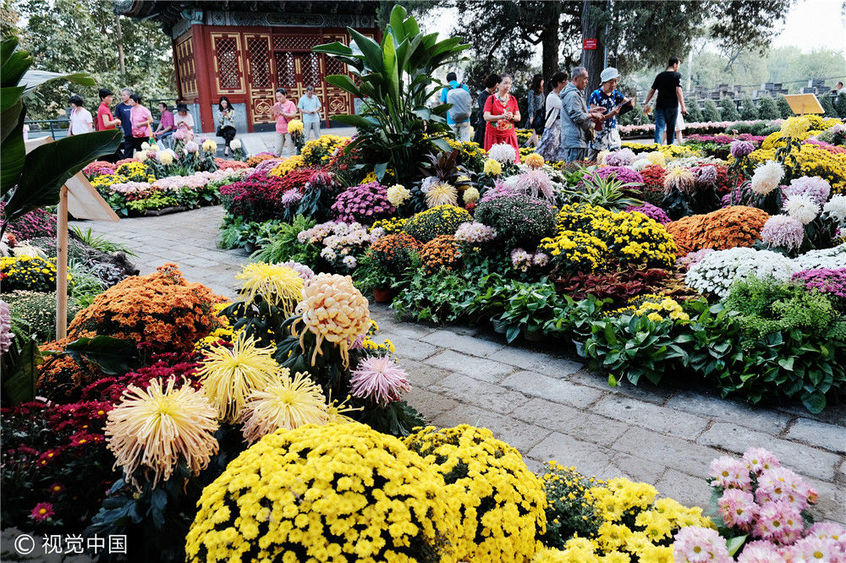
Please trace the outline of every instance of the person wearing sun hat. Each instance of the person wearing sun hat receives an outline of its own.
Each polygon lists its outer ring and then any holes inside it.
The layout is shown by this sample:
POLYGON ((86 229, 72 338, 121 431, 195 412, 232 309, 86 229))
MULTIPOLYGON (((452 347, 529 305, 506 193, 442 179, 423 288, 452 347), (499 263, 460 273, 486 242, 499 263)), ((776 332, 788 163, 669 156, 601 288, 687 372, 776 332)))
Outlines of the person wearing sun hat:
POLYGON ((591 110, 598 109, 604 111, 601 123, 597 123, 596 138, 589 143, 588 159, 592 161, 601 150, 617 150, 621 148, 621 139, 618 128, 617 117, 623 108, 632 101, 627 98, 616 88, 619 82, 619 71, 613 67, 607 67, 600 74, 601 83, 600 87, 592 92, 588 101, 591 110))

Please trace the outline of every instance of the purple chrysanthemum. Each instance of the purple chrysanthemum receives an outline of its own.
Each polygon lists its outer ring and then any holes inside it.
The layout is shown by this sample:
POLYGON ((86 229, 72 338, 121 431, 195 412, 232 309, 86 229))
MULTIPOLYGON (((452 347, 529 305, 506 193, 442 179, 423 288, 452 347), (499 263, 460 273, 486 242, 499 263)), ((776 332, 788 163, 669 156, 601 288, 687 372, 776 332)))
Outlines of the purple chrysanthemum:
POLYGON ((604 179, 608 178, 610 176, 614 176, 616 179, 625 184, 630 183, 643 184, 643 178, 640 173, 630 168, 622 166, 603 166, 590 173, 585 176, 586 179, 591 179, 595 176, 604 179))
POLYGON ((783 190, 784 196, 804 195, 812 199, 817 205, 821 206, 827 202, 831 192, 831 188, 830 183, 818 176, 810 177, 805 176, 793 180, 783 190))
POLYGON ((761 237, 762 241, 774 247, 782 247, 789 251, 796 250, 800 247, 804 239, 805 232, 804 225, 799 220, 787 215, 774 215, 767 220, 761 232, 761 237))
POLYGON ((542 170, 537 169, 535 170, 530 170, 518 176, 516 182, 517 188, 524 192, 529 193, 533 197, 537 197, 540 195, 548 200, 555 198, 555 190, 552 182, 547 173, 542 170))
POLYGON ((387 357, 369 357, 360 363, 356 369, 352 372, 350 382, 350 394, 355 397, 366 399, 370 399, 383 406, 400 399, 402 393, 410 391, 410 385, 405 371, 398 367, 392 359, 387 357))
POLYGON ((299 190, 295 189, 292 189, 287 191, 282 195, 281 200, 282 205, 287 208, 299 202, 303 198, 303 194, 299 190))
POLYGON ((641 205, 637 206, 630 206, 625 209, 626 212, 639 212, 656 221, 662 224, 666 224, 672 221, 663 209, 647 202, 645 202, 641 205))
POLYGON ((311 279, 315 275, 312 269, 305 265, 295 261, 287 261, 281 264, 281 265, 289 268, 295 271, 303 280, 307 280, 311 279))
POLYGON ((634 162, 637 158, 634 152, 628 148, 624 148, 619 150, 611 152, 606 156, 605 163, 610 166, 627 166, 634 162))
POLYGON ((794 274, 792 279, 803 283, 807 289, 816 289, 820 291, 842 299, 846 300, 846 267, 842 268, 830 269, 814 269, 801 271, 794 274))
POLYGON ((747 156, 753 152, 755 148, 751 142, 740 140, 734 140, 730 145, 730 153, 734 158, 739 159, 747 156))

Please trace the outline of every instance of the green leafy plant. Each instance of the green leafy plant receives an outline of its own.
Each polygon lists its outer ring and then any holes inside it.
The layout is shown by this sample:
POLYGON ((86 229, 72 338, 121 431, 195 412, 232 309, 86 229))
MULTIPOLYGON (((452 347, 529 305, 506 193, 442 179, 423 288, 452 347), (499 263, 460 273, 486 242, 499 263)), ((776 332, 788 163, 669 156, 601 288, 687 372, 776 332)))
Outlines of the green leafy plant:
POLYGON ((85 232, 79 226, 72 226, 70 229, 72 235, 85 244, 98 250, 106 253, 121 252, 131 256, 137 255, 125 245, 121 243, 115 243, 106 239, 105 237, 94 234, 90 226, 85 232))
POLYGON ((598 174, 589 174, 582 177, 583 186, 572 190, 568 190, 564 192, 568 200, 602 207, 612 211, 621 211, 628 207, 641 205, 642 201, 628 195, 627 191, 641 186, 641 184, 633 183, 624 183, 611 175, 603 178, 598 174))
POLYGON ((310 229, 315 226, 316 222, 301 215, 297 215, 290 224, 286 223, 274 224, 272 228, 268 228, 266 232, 261 234, 257 242, 258 249, 252 254, 251 259, 259 262, 278 263, 292 260, 306 264, 317 264, 319 260, 319 246, 300 243, 297 236, 300 232, 310 229))
POLYGON ((346 65, 357 80, 345 75, 328 75, 326 81, 366 101, 362 114, 334 116, 337 120, 357 128, 357 136, 345 150, 360 150, 366 164, 374 166, 378 180, 382 179, 389 167, 396 181, 403 184, 410 183, 417 171, 422 158, 433 144, 445 152, 450 149, 443 139, 448 130, 443 116, 450 106, 442 104, 430 109, 425 105, 440 86, 433 78, 439 68, 456 60, 459 54, 470 46, 453 37, 439 41, 437 33, 423 34, 417 23, 402 6, 393 6, 381 44, 348 27, 355 48, 337 42, 316 46, 314 51, 328 54, 346 65))

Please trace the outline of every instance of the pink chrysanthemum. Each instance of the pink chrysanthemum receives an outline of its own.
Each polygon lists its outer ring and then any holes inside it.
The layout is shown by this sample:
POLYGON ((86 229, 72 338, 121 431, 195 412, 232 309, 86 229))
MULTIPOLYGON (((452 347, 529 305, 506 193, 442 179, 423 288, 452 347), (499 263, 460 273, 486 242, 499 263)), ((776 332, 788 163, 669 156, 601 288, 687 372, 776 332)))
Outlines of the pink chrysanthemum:
POLYGON ((804 526, 799 508, 785 501, 768 501, 763 504, 759 510, 758 517, 753 534, 759 538, 776 542, 782 545, 789 545, 801 536, 804 526))
POLYGON ((0 354, 4 354, 10 349, 14 335, 11 330, 11 317, 9 305, 4 301, 0 300, 0 354))
POLYGON ((713 479, 710 485, 725 488, 736 488, 746 490, 750 488, 751 480, 746 464, 739 460, 728 456, 723 456, 713 460, 710 466, 710 475, 713 479))
POLYGON ((764 470, 773 468, 780 467, 780 463, 774 454, 763 448, 750 448, 744 453, 743 458, 750 472, 760 475, 764 470))
POLYGON ((846 557, 837 542, 831 539, 825 539, 813 536, 809 536, 799 540, 785 551, 789 561, 804 562, 824 562, 826 563, 846 561, 846 557))
POLYGON ((777 467, 764 471, 758 478, 758 487, 755 493, 757 503, 762 504, 767 501, 785 501, 797 506, 800 510, 806 507, 810 498, 817 493, 805 483, 800 476, 789 469, 782 467, 777 467))
POLYGON ((303 194, 299 190, 295 189, 292 189, 287 191, 282 195, 281 200, 282 205, 287 208, 291 206, 300 202, 303 198, 303 194))
POLYGON ((352 372, 350 382, 351 389, 350 394, 355 397, 370 399, 384 406, 391 402, 399 400, 402 393, 408 392, 410 388, 406 372, 397 366, 393 360, 387 357, 370 357, 360 363, 357 369, 352 372))
POLYGON ((831 539, 835 541, 839 544, 842 551, 846 554, 846 528, 839 524, 832 522, 819 522, 812 525, 807 531, 807 535, 825 539, 831 539))
POLYGON ((37 522, 42 522, 50 518, 55 514, 54 509, 52 503, 42 502, 37 504, 32 510, 30 514, 33 519, 37 522))
POLYGON ((724 563, 731 563, 732 559, 727 550, 725 539, 720 536, 716 530, 696 526, 684 527, 676 534, 673 546, 673 559, 678 563, 714 561, 724 563))
POLYGON ((738 558, 738 563, 782 563, 786 561, 781 554, 777 546, 768 541, 759 540, 746 544, 738 558))
POLYGON ((758 508, 755 502, 753 495, 749 492, 738 489, 727 489, 717 502, 720 513, 728 526, 738 528, 749 531, 754 522, 758 508))

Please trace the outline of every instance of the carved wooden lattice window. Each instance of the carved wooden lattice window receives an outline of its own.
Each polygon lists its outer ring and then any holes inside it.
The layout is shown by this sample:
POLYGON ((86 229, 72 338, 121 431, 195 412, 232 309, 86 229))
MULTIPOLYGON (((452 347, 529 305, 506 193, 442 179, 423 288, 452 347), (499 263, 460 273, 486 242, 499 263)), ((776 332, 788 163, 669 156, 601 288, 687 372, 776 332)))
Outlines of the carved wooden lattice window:
POLYGON ((302 71, 303 77, 303 86, 318 86, 320 83, 320 72, 319 57, 317 53, 312 52, 303 57, 302 63, 303 67, 302 71))
POLYGON ((296 86, 294 55, 290 52, 277 52, 275 55, 277 70, 277 82, 280 87, 288 88, 292 88, 296 86))
POLYGON ((218 69, 220 76, 220 88, 226 90, 236 90, 240 88, 240 81, 235 38, 223 37, 217 39, 216 45, 218 69))
POLYGON ((270 68, 270 62, 268 58, 267 47, 267 41, 263 38, 250 38, 247 42, 250 61, 251 82, 252 88, 272 88, 270 68))
POLYGON ((333 57, 326 55, 325 58, 325 66, 327 75, 332 74, 345 74, 345 67, 344 63, 333 57))
POLYGON ((184 41, 177 44, 176 49, 176 62, 178 78, 182 95, 193 95, 197 93, 196 82, 196 77, 194 68, 193 51, 193 42, 191 36, 184 41))

